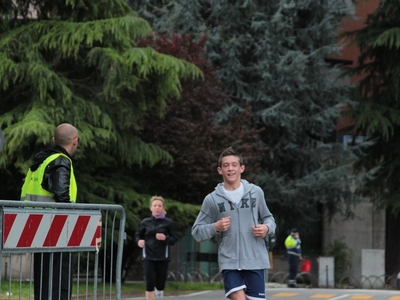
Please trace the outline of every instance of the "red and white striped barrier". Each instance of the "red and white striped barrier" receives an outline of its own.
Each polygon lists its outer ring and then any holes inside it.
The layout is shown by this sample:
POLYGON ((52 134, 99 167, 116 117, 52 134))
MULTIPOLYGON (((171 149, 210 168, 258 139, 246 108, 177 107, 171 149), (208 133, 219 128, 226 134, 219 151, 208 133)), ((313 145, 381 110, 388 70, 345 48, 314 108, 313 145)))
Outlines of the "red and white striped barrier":
POLYGON ((71 211, 40 209, 31 209, 27 208, 21 209, 15 208, 13 209, 4 209, 3 216, 3 249, 44 248, 100 248, 101 244, 101 234, 102 222, 100 211, 71 211))

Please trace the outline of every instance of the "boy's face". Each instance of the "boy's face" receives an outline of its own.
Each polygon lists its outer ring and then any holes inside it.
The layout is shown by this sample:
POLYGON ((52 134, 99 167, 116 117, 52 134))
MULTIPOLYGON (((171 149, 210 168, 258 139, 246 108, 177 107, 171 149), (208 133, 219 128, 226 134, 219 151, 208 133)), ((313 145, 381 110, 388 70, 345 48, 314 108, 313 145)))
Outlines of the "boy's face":
POLYGON ((222 158, 222 160, 221 167, 218 167, 218 173, 222 176, 225 183, 230 184, 234 184, 240 182, 241 176, 245 168, 245 166, 244 165, 240 165, 239 157, 231 155, 232 156, 226 156, 222 158))

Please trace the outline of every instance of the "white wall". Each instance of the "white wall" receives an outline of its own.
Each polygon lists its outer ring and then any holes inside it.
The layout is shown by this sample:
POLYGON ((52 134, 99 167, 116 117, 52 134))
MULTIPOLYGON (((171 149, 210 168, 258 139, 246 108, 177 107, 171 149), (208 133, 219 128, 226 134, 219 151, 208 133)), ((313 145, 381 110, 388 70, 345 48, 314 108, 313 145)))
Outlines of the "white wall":
MULTIPOLYGON (((352 253, 351 263, 352 265, 349 274, 358 278, 362 276, 362 249, 385 249, 385 212, 376 210, 371 203, 359 203, 354 209, 356 216, 354 219, 344 221, 341 216, 334 217, 331 223, 327 223, 327 217, 324 226, 324 240, 323 242, 324 248, 335 240, 342 240, 351 249, 352 253)), ((379 276, 383 274, 375 274, 379 276)))

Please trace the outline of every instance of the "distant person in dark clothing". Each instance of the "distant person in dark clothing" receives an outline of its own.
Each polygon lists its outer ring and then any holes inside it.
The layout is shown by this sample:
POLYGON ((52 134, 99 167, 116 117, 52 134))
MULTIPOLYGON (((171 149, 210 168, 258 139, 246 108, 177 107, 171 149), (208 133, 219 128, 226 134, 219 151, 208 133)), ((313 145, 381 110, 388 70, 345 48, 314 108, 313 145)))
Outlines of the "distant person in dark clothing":
POLYGON ((145 274, 146 288, 146 300, 151 300, 163 297, 170 258, 169 246, 175 244, 178 239, 178 232, 174 222, 170 219, 166 217, 165 202, 162 196, 153 196, 150 200, 150 209, 152 213, 152 216, 142 220, 137 229, 135 235, 135 241, 139 247, 143 249, 142 253, 144 276, 145 274))
POLYGON ((289 272, 288 287, 293 288, 297 288, 296 279, 299 268, 299 261, 304 259, 302 257, 301 246, 301 242, 298 230, 295 228, 291 230, 290 235, 286 238, 285 242, 285 246, 287 250, 288 261, 289 265, 289 272))

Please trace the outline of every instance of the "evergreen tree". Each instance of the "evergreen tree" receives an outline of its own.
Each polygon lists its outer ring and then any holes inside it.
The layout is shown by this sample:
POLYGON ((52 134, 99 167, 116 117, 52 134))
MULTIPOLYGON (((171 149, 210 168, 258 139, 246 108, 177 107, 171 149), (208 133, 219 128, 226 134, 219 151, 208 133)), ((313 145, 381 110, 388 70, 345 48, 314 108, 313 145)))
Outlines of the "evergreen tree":
MULTIPOLYGON (((127 228, 134 229, 140 220, 138 213, 141 209, 147 209, 150 196, 158 191, 144 189, 136 172, 137 167, 173 162, 171 155, 159 146, 146 142, 140 138, 139 131, 146 116, 150 114, 159 115, 164 114, 167 98, 179 99, 182 79, 202 77, 201 71, 194 65, 183 60, 159 53, 150 47, 138 46, 138 41, 154 34, 148 22, 138 17, 123 0, 106 0, 100 2, 87 0, 3 1, 0 10, 0 126, 5 133, 6 144, 0 156, 1 199, 18 199, 23 178, 35 153, 50 145, 54 129, 59 123, 68 122, 77 127, 80 133, 80 143, 75 157, 77 161, 75 169, 79 189, 77 202, 101 203, 115 203, 124 205, 127 213, 127 228)), ((183 227, 188 226, 197 213, 197 207, 181 204, 187 217, 176 220, 183 227)))
POLYGON ((399 88, 400 72, 400 1, 394 1, 382 0, 375 12, 368 16, 365 27, 345 34, 353 39, 355 44, 359 47, 361 53, 358 60, 358 66, 351 70, 351 75, 361 75, 362 79, 358 83, 355 92, 356 105, 352 107, 351 113, 355 122, 355 131, 364 134, 369 142, 359 156, 356 166, 356 170, 363 175, 364 183, 359 191, 364 196, 370 198, 377 207, 386 209, 386 274, 396 274, 400 267, 400 258, 397 253, 400 246, 400 238, 397 232, 400 225, 400 204, 398 200, 400 196, 400 187, 399 183, 400 173, 400 92, 399 88))
POLYGON ((351 205, 355 199, 350 191, 351 181, 347 173, 352 153, 346 153, 335 139, 336 122, 340 117, 340 106, 348 102, 346 89, 337 85, 335 81, 339 70, 327 65, 326 58, 338 52, 336 32, 343 16, 348 9, 344 1, 273 0, 231 1, 171 1, 133 0, 129 3, 159 31, 167 30, 184 34, 189 33, 198 38, 205 33, 208 37, 207 49, 214 66, 218 67, 217 74, 224 84, 224 88, 237 105, 228 110, 233 114, 243 109, 245 101, 250 104, 255 114, 250 125, 257 129, 262 129, 261 138, 267 148, 262 158, 262 173, 258 173, 257 183, 263 187, 272 211, 278 220, 281 241, 285 236, 284 229, 293 226, 302 226, 302 232, 317 234, 315 224, 326 211, 330 215, 339 212, 347 216, 351 215, 351 205))
POLYGON ((168 199, 168 216, 175 220, 182 230, 193 223, 199 207, 185 203, 199 203, 220 179, 210 180, 216 173, 216 162, 220 151, 227 143, 236 146, 233 136, 247 142, 237 146, 252 153, 254 157, 248 157, 254 168, 259 167, 256 130, 247 130, 247 122, 252 112, 246 111, 236 117, 235 122, 216 126, 212 121, 214 111, 220 109, 229 99, 220 87, 204 54, 204 42, 186 45, 187 38, 181 41, 179 37, 155 41, 150 26, 122 2, 103 2, 100 7, 93 1, 56 1, 28 2, 24 5, 10 1, 1 14, 14 17, 2 18, 0 42, 1 56, 5 64, 0 67, 0 94, 0 125, 6 133, 7 145, 0 159, 0 174, 3 184, 0 193, 2 199, 18 199, 22 180, 34 154, 49 145, 55 126, 62 122, 70 122, 80 130, 80 143, 76 156, 77 162, 75 166, 79 189, 78 202, 105 203, 120 203, 126 208, 127 218, 124 266, 126 277, 134 269, 140 249, 134 245, 131 238, 140 219, 149 215, 148 202, 151 194, 160 194, 168 199), (182 94, 182 100, 176 100, 182 94))
MULTIPOLYGON (((201 37, 199 41, 195 42, 190 35, 183 36, 164 34, 154 41, 154 48, 159 52, 171 55, 194 63, 204 73, 204 80, 186 80, 182 82, 181 101, 167 101, 167 109, 164 117, 160 118, 149 116, 141 132, 141 137, 148 142, 153 143, 167 150, 173 157, 173 164, 168 166, 159 164, 145 170, 150 190, 155 189, 159 182, 164 182, 159 188, 165 195, 184 203, 201 204, 205 196, 213 190, 218 182, 221 182, 221 177, 217 172, 218 157, 223 149, 230 145, 242 152, 246 153, 246 174, 259 172, 262 147, 260 147, 259 132, 248 125, 253 115, 250 108, 237 115, 233 122, 216 123, 215 119, 218 111, 222 110, 230 101, 229 96, 223 91, 222 82, 214 75, 215 69, 210 64, 205 50, 206 36, 201 37)), ((144 170, 139 170, 143 174, 144 170)))
POLYGON ((362 172, 366 171, 366 181, 364 193, 368 196, 380 207, 392 207, 397 214, 400 210, 400 205, 398 201, 400 190, 397 180, 400 170, 400 162, 398 158, 400 154, 400 92, 399 88, 400 72, 400 63, 396 63, 400 57, 400 33, 398 16, 400 12, 400 3, 396 1, 382 1, 377 10, 367 18, 365 27, 356 31, 347 33, 347 35, 353 37, 361 52, 358 61, 358 66, 350 70, 352 75, 365 75, 358 83, 356 94, 357 105, 353 106, 352 114, 355 121, 356 119, 355 131, 364 133, 372 143, 361 156, 357 164, 358 169, 362 172))

